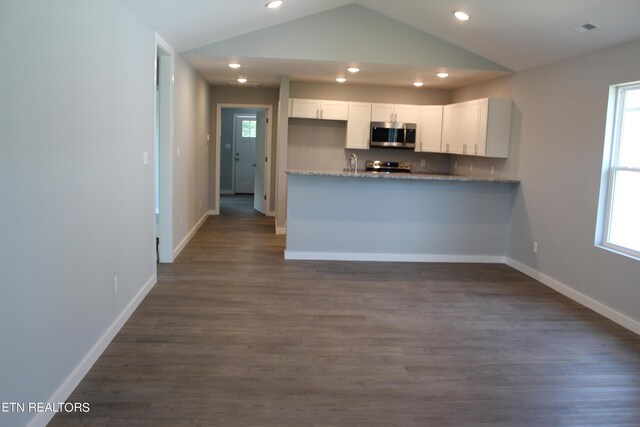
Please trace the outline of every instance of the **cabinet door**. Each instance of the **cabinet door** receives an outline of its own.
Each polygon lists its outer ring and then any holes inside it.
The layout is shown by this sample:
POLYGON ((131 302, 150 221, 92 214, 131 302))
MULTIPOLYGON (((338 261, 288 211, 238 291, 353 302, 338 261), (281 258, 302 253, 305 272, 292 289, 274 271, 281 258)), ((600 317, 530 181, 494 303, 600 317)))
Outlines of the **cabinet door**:
POLYGON ((346 121, 348 118, 349 103, 344 101, 322 101, 320 109, 320 118, 327 120, 342 120, 346 121))
POLYGON ((419 116, 417 126, 417 138, 416 151, 427 152, 441 152, 443 117, 443 106, 423 106, 419 108, 419 116))
POLYGON ((393 115, 394 117, 394 105, 390 104, 372 104, 371 113, 371 121, 378 122, 391 122, 395 121, 393 115))
POLYGON ((371 104, 367 103, 360 103, 350 102, 348 105, 348 116, 346 142, 346 148, 355 149, 369 149, 369 148, 371 113, 371 104))
POLYGON ((320 101, 316 100, 300 99, 293 99, 291 109, 291 117, 296 118, 305 118, 316 119, 320 118, 320 101))
POLYGON ((394 121, 402 123, 413 123, 417 124, 419 116, 419 107, 415 105, 395 105, 395 119, 394 121))
POLYGON ((462 154, 470 155, 474 155, 478 133, 479 105, 478 99, 460 104, 464 106, 464 112, 461 113, 460 122, 460 144, 462 144, 461 151, 462 154))
POLYGON ((473 154, 479 156, 486 156, 487 140, 488 123, 489 107, 489 99, 480 99, 478 108, 477 133, 475 147, 473 154))
POLYGON ((455 137, 454 114, 454 109, 455 105, 447 105, 443 107, 442 134, 441 151, 445 153, 451 152, 451 148, 454 144, 455 137))

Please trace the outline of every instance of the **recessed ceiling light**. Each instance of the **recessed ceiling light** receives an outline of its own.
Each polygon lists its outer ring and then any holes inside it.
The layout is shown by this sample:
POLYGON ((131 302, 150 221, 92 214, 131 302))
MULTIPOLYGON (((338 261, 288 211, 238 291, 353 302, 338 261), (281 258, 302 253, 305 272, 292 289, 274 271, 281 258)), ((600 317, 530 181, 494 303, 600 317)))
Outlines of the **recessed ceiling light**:
POLYGON ((233 69, 237 69, 241 67, 241 64, 237 63, 230 63, 228 66, 233 69))
POLYGON ((342 77, 338 77, 337 79, 336 77, 336 82, 341 83, 342 83, 346 82, 346 78, 342 77))
POLYGON ((237 79, 237 82, 242 84, 247 83, 248 80, 245 78, 241 77, 237 79))
POLYGON ((425 84, 424 83, 420 81, 416 81, 412 84, 416 87, 421 87, 425 84))
POLYGON ((274 0, 276 1, 271 1, 267 3, 266 2, 266 7, 268 7, 270 9, 276 9, 282 6, 283 2, 284 1, 278 0, 274 0))
POLYGON ((357 67, 349 67, 347 70, 351 73, 356 73, 360 71, 361 70, 357 67))
POLYGON ((470 19, 470 16, 466 13, 462 11, 456 11, 455 10, 454 15, 458 20, 462 21, 466 21, 470 19))
POLYGON ((449 76, 450 75, 446 72, 439 72, 435 75, 439 78, 445 78, 449 76))

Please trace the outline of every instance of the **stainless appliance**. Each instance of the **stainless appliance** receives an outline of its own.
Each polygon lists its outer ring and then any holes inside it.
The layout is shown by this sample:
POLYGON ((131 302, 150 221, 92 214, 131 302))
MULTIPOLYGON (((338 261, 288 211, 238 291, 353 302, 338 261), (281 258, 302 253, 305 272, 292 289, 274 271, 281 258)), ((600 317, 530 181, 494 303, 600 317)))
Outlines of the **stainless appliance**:
POLYGON ((411 162, 397 162, 374 160, 375 161, 367 160, 366 165, 365 172, 384 173, 411 173, 411 162))
POLYGON ((415 149, 416 133, 416 124, 412 123, 380 122, 371 122, 371 138, 370 147, 399 148, 415 149))

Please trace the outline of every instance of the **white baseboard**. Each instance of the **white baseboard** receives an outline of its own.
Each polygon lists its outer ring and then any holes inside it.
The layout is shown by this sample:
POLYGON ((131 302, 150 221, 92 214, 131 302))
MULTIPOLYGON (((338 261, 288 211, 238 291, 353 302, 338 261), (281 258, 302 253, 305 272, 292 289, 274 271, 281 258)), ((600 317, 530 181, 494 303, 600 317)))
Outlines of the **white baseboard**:
POLYGON ((290 260, 312 260, 335 261, 369 261, 392 262, 432 262, 455 263, 504 263, 506 259, 502 256, 480 255, 450 255, 428 254, 405 254, 383 253, 360 253, 326 252, 309 252, 285 251, 285 259, 290 260))
POLYGON ((173 251, 174 261, 184 248, 197 232, 204 223, 210 214, 208 211, 203 216, 187 235, 173 251))
POLYGON ((507 257, 504 262, 511 267, 540 282, 573 300, 635 333, 640 335, 640 322, 629 317, 604 304, 603 304, 565 284, 530 267, 513 259, 507 257))
MULTIPOLYGON (((157 282, 157 276, 154 274, 144 285, 131 301, 114 321, 112 324, 98 340, 71 373, 47 401, 50 402, 65 402, 120 330, 157 282)), ((56 413, 48 411, 37 413, 29 423, 27 427, 45 427, 56 413)))
POLYGON ((276 235, 286 235, 286 227, 277 227, 276 225, 276 235))
POLYGON ((266 216, 271 217, 275 217, 275 211, 267 211, 266 216))
POLYGON ((219 215, 219 209, 213 209, 215 210, 210 210, 208 211, 208 215, 211 216, 219 215))

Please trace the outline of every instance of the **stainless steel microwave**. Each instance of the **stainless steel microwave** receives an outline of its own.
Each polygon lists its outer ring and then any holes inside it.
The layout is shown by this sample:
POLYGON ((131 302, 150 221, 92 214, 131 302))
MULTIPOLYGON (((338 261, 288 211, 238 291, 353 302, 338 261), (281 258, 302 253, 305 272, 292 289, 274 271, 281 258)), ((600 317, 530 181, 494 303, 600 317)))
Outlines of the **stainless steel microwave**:
POLYGON ((371 132, 370 147, 399 148, 415 149, 416 133, 416 124, 410 123, 382 122, 371 122, 371 132))

